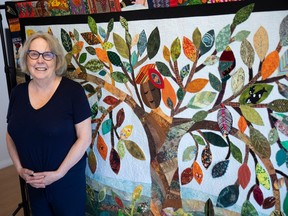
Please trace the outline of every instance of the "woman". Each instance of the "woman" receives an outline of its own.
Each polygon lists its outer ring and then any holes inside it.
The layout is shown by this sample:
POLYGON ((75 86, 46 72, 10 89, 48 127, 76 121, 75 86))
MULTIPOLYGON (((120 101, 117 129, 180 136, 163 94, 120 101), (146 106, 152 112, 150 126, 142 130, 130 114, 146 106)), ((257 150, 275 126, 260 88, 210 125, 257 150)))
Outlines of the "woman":
POLYGON ((23 72, 27 73, 32 79, 28 82, 20 84, 12 90, 10 100, 7 117, 7 121, 8 125, 6 138, 8 151, 19 175, 25 180, 28 185, 28 194, 31 210, 33 216, 85 216, 85 199, 86 195, 85 190, 86 185, 85 181, 86 151, 91 142, 91 113, 89 104, 83 88, 80 84, 64 77, 63 76, 66 71, 66 61, 61 47, 56 38, 47 33, 41 33, 37 32, 30 36, 24 44, 20 57, 20 66, 23 72))

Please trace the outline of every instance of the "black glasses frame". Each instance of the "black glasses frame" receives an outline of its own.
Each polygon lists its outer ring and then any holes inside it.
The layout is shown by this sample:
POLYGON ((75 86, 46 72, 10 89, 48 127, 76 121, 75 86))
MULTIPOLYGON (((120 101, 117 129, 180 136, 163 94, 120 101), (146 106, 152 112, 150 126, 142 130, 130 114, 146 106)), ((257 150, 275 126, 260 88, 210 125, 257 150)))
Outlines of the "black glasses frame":
POLYGON ((40 55, 42 55, 43 59, 47 61, 51 61, 56 55, 55 53, 49 51, 41 53, 36 50, 28 50, 27 53, 29 57, 33 60, 35 60, 39 59, 40 55), (36 54, 37 52, 37 57, 29 55, 32 53, 36 54))

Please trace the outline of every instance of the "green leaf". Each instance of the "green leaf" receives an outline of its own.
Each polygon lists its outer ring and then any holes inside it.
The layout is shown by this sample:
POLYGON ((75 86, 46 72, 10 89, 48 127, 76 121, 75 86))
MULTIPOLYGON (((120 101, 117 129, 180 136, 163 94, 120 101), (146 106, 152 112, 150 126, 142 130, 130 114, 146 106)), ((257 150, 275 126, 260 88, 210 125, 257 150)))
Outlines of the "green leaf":
POLYGON ((115 33, 113 33, 113 39, 115 47, 117 51, 120 55, 121 56, 124 58, 129 59, 129 50, 125 40, 119 35, 115 33))
POLYGON ((217 52, 221 52, 226 49, 226 48, 229 44, 231 35, 230 26, 230 24, 226 25, 223 29, 221 29, 216 37, 215 44, 216 50, 217 52))
POLYGON ((125 29, 126 32, 129 31, 128 27, 128 23, 126 19, 124 17, 120 16, 120 22, 121 26, 125 29))
MULTIPOLYGON (((288 44, 288 15, 284 17, 280 25, 280 31, 279 29, 280 37, 280 43, 282 47, 285 46, 287 46, 288 44)), ((288 212, 288 207, 287 210, 288 212)), ((288 215, 287 213, 286 215, 288 215)))
POLYGON ((82 53, 79 58, 79 63, 82 64, 86 61, 87 57, 87 53, 82 53))
POLYGON ((87 46, 86 48, 85 46, 86 51, 91 55, 96 55, 95 49, 91 46, 87 46))
POLYGON ((102 62, 100 60, 96 59, 92 59, 90 60, 84 65, 86 69, 90 70, 92 72, 97 72, 101 70, 104 66, 102 62))
POLYGON ((123 65, 121 60, 117 53, 111 51, 107 51, 107 54, 109 59, 112 64, 116 66, 120 66, 121 67, 123 65))
POLYGON ((151 59, 156 55, 159 50, 160 46, 160 36, 158 27, 156 27, 151 33, 148 39, 147 48, 147 50, 148 58, 151 59))
POLYGON ((255 208, 251 203, 249 200, 246 200, 243 204, 241 210, 241 215, 246 216, 258 216, 258 213, 255 208))
POLYGON ((69 35, 65 30, 61 28, 61 41, 64 48, 67 52, 71 52, 72 50, 72 43, 71 39, 69 35))
POLYGON ((145 155, 142 150, 134 141, 128 140, 123 140, 126 147, 126 148, 131 155, 135 158, 139 160, 146 160, 145 155))
POLYGON ((279 166, 283 165, 286 161, 286 151, 283 149, 279 149, 276 154, 276 159, 278 167, 279 166))
POLYGON ((222 90, 222 84, 220 80, 219 81, 218 77, 211 73, 209 73, 209 81, 212 88, 219 92, 222 90))
POLYGON ((269 131, 268 138, 268 140, 270 144, 274 144, 278 139, 279 137, 277 129, 274 127, 269 131))
POLYGON ((147 45, 147 38, 146 34, 144 30, 143 29, 139 36, 139 39, 137 43, 137 49, 139 53, 140 56, 142 56, 142 55, 146 49, 147 45))
POLYGON ((240 149, 235 145, 231 142, 230 143, 230 147, 232 155, 241 165, 242 163, 242 153, 240 149))
POLYGON ((250 32, 251 31, 244 30, 242 30, 239 32, 233 37, 235 41, 240 41, 240 42, 247 38, 249 36, 250 32))
POLYGON ((105 120, 101 125, 102 129, 102 134, 104 135, 108 133, 112 130, 112 120, 110 119, 105 120))
POLYGON ((286 195, 284 199, 283 204, 284 213, 287 215, 288 215, 288 192, 286 192, 286 195))
MULTIPOLYGON (((282 144, 281 145, 288 151, 288 141, 284 141, 280 143, 282 144)), ((288 160, 288 158, 286 159, 288 160)), ((287 162, 288 162, 288 161, 287 161, 287 162)))
POLYGON ((228 145, 222 137, 222 136, 219 135, 215 133, 211 132, 203 132, 203 135, 208 142, 215 146, 222 147, 227 147, 228 145))
POLYGON ((205 216, 213 216, 215 215, 214 210, 213 204, 210 198, 206 201, 204 209, 205 216))
POLYGON ((198 135, 194 134, 192 134, 193 137, 196 143, 198 143, 200 145, 205 145, 205 143, 202 137, 198 135))
POLYGON ((104 200, 106 197, 106 188, 105 187, 101 189, 98 194, 98 202, 100 202, 104 201, 104 200))
POLYGON ((270 144, 264 135, 258 130, 253 127, 250 126, 250 135, 251 145, 252 145, 254 150, 259 154, 259 156, 263 157, 267 159, 269 159, 271 155, 271 149, 270 144))
POLYGON ((180 39, 177 37, 172 43, 171 48, 171 52, 170 50, 171 54, 172 60, 175 61, 178 59, 181 53, 181 46, 180 39))
POLYGON ((111 74, 111 76, 116 82, 120 83, 124 83, 128 82, 129 79, 128 78, 124 73, 120 72, 116 72, 118 71, 114 72, 111 74))
POLYGON ((89 16, 88 17, 88 25, 92 33, 97 34, 98 34, 97 30, 97 26, 96 22, 93 17, 89 16))
POLYGON ((272 110, 276 112, 288 112, 288 100, 282 99, 276 99, 269 103, 267 107, 272 110))
POLYGON ((270 94, 273 88, 273 85, 265 84, 257 84, 249 86, 242 92, 242 93, 239 99, 239 103, 244 104, 258 104, 265 100, 270 94), (257 97, 257 98, 255 97, 256 95, 257 97))
POLYGON ((223 160, 225 161, 221 161, 217 163, 216 163, 212 169, 212 177, 215 178, 220 177, 224 175, 225 175, 226 172, 230 161, 228 160, 223 160))
POLYGON ((123 159, 125 155, 126 151, 125 150, 125 145, 124 140, 122 140, 120 139, 117 144, 117 151, 121 159, 123 159))
POLYGON ((190 161, 195 158, 195 152, 196 146, 190 146, 186 148, 183 153, 182 160, 184 162, 190 161))
POLYGON ((157 61, 156 64, 156 66, 161 74, 164 76, 168 77, 172 77, 172 74, 170 70, 166 64, 162 62, 157 61))
POLYGON ((112 17, 109 21, 108 25, 107 26, 107 32, 109 33, 113 30, 114 26, 114 20, 112 17))
POLYGON ((216 94, 215 92, 207 91, 203 91, 194 95, 190 101, 189 102, 187 106, 190 108, 195 109, 200 109, 205 107, 211 104, 214 100, 216 96, 216 94))
POLYGON ((201 42, 201 36, 202 38, 201 33, 198 27, 193 31, 192 39, 193 37, 193 42, 197 49, 199 49, 201 42))
POLYGON ((242 113, 246 120, 248 120, 248 121, 257 125, 264 125, 263 121, 260 115, 255 109, 250 107, 251 106, 244 105, 240 105, 240 109, 242 113))
POLYGON ((232 206, 236 203, 239 197, 239 185, 229 185, 222 189, 217 199, 217 203, 216 206, 219 207, 224 208, 232 206))
POLYGON ((201 110, 199 111, 193 115, 192 120, 192 121, 197 122, 203 121, 208 115, 208 112, 204 110, 201 110))
POLYGON ((184 97, 185 92, 184 92, 182 88, 179 88, 177 91, 177 97, 179 101, 182 101, 184 97))
POLYGON ((242 89, 244 85, 245 79, 245 73, 242 67, 240 68, 232 75, 231 80, 231 86, 233 94, 233 95, 237 95, 242 89))
POLYGON ((251 69, 253 65, 255 57, 255 52, 253 48, 253 47, 249 41, 245 39, 245 40, 242 41, 240 49, 241 58, 243 62, 247 67, 251 69))
POLYGON ((269 175, 263 167, 258 163, 257 163, 255 171, 256 171, 256 176, 260 184, 264 186, 267 190, 270 190, 271 184, 270 186, 270 182, 269 178, 270 179, 269 175))
POLYGON ((237 27, 236 26, 245 21, 248 19, 254 8, 255 3, 251 3, 253 4, 250 4, 244 7, 239 10, 238 10, 233 19, 233 21, 232 25, 231 25, 233 29, 237 27))

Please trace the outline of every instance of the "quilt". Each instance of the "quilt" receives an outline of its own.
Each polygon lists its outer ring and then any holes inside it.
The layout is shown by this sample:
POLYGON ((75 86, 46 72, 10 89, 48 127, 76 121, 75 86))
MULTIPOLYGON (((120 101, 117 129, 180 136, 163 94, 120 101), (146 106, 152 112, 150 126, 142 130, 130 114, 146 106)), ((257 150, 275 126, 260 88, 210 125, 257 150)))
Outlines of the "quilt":
POLYGON ((92 112, 93 137, 91 145, 87 152, 87 215, 254 215, 288 215, 288 113, 288 50, 288 6, 283 2, 262 2, 244 1, 235 3, 188 7, 83 15, 36 19, 26 18, 20 19, 23 40, 35 31, 46 31, 56 36, 65 50, 68 67, 68 77, 81 83, 87 94, 92 112))

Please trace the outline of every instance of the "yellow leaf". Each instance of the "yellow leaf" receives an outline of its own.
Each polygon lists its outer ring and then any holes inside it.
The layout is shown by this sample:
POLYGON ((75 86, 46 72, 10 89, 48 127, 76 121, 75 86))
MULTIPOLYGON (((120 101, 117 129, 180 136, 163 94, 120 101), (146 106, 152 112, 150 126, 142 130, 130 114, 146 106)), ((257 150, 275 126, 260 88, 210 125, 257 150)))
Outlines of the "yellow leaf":
POLYGON ((257 179, 258 179, 260 184, 264 186, 267 190, 270 190, 270 182, 269 178, 270 178, 268 174, 264 168, 258 163, 257 162, 256 169, 256 173, 257 179))
POLYGON ((254 35, 253 41, 255 50, 257 54, 261 61, 261 63, 264 59, 268 50, 269 44, 268 38, 268 34, 266 30, 266 29, 261 26, 254 35))
POLYGON ((193 80, 189 83, 187 84, 186 91, 190 92, 191 93, 195 93, 200 91, 205 87, 208 82, 208 80, 203 78, 199 78, 194 80, 193 80))
POLYGON ((127 139, 131 134, 133 129, 133 125, 129 125, 125 126, 121 131, 120 134, 120 139, 127 139))
POLYGON ((95 48, 95 52, 97 56, 99 59, 100 60, 103 62, 107 62, 105 63, 109 62, 109 57, 108 59, 107 53, 106 51, 100 48, 95 48))
POLYGON ((276 50, 268 54, 268 55, 263 62, 261 70, 262 80, 264 80, 266 79, 276 70, 279 65, 280 59, 279 54, 276 50))
POLYGON ((169 47, 164 46, 163 51, 163 55, 165 60, 168 62, 170 61, 170 52, 168 48, 169 47))
POLYGON ((141 196, 142 192, 142 185, 138 185, 134 190, 133 192, 132 199, 134 201, 138 200, 141 196))

